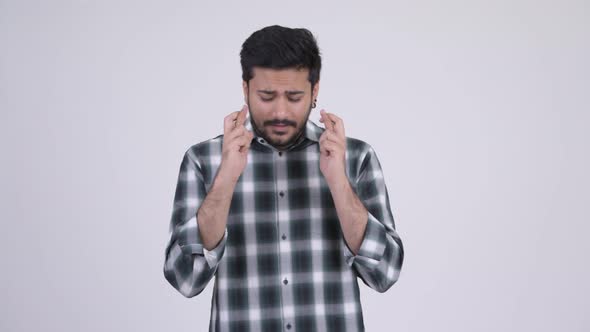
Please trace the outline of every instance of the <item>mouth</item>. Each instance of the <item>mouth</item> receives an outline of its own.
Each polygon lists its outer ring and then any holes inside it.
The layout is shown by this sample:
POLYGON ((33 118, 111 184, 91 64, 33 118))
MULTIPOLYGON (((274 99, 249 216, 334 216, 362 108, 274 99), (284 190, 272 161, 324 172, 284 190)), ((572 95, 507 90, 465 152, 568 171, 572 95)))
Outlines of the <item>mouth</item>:
POLYGON ((288 125, 282 124, 274 124, 276 125, 271 125, 272 128, 277 129, 284 129, 288 127, 288 125))

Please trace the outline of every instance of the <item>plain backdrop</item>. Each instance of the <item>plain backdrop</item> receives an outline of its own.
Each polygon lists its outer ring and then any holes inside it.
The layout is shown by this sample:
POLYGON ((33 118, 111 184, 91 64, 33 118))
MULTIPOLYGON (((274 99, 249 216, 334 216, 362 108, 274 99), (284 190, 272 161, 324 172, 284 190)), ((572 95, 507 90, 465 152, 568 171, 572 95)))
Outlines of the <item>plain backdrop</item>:
POLYGON ((397 229, 407 252, 399 281, 383 295, 361 284, 366 331, 590 331, 589 203, 590 7, 587 1, 356 1, 232 2, 176 1, 0 1, 0 86, 1 134, 0 330, 4 332, 29 331, 205 331, 208 326, 212 281, 201 295, 187 300, 166 282, 162 270, 175 187, 182 155, 191 145, 221 134, 223 117, 243 106, 239 50, 244 40, 254 31, 271 24, 308 28, 316 35, 324 59, 318 103, 310 118, 318 124, 321 107, 343 118, 347 135, 372 144, 384 170, 397 229))

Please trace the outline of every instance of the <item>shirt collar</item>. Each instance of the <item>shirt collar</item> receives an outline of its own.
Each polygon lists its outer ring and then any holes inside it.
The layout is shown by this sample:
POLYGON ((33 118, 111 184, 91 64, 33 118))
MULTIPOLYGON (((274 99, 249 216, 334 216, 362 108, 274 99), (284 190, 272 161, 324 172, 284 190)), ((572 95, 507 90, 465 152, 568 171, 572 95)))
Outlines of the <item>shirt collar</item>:
MULTIPOLYGON (((308 139, 315 142, 319 142, 319 138, 325 129, 322 128, 312 121, 308 119, 306 123, 305 131, 304 136, 308 139)), ((253 132, 255 138, 260 137, 253 130, 251 122, 249 112, 246 117, 244 126, 248 130, 253 132)))

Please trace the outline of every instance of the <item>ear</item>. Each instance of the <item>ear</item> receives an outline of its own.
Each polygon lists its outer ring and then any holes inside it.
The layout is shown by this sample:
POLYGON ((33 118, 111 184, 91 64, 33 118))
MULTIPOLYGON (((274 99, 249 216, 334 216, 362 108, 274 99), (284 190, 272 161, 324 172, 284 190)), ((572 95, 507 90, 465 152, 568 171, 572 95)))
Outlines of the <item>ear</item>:
POLYGON ((312 100, 316 99, 318 95, 319 91, 320 81, 318 80, 314 86, 313 88, 312 95, 312 100))
POLYGON ((248 103, 248 83, 245 81, 243 81, 243 87, 244 101, 247 105, 248 103))

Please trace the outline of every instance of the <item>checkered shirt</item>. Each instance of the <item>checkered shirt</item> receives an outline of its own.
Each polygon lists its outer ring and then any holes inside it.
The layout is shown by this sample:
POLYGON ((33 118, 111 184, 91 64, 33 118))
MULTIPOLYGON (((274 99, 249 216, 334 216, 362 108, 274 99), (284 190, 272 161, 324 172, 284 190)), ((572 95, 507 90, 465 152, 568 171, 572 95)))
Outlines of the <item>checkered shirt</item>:
MULTIPOLYGON (((372 146, 358 139, 347 137, 346 172, 351 186, 368 211, 368 222, 358 255, 353 254, 344 239, 331 193, 319 167, 319 137, 325 129, 308 120, 304 132, 296 144, 286 151, 280 152, 262 138, 255 135, 248 154, 248 162, 235 187, 223 237, 215 248, 208 250, 203 247, 197 224, 197 211, 210 189, 221 162, 223 135, 192 145, 185 153, 181 163, 173 204, 169 238, 165 251, 163 271, 168 282, 185 297, 198 296, 215 275, 208 331, 339 331, 365 331, 357 278, 376 291, 385 292, 398 280, 404 257, 403 245, 395 227, 381 165, 372 146)), ((252 131, 249 114, 244 125, 252 131)))

